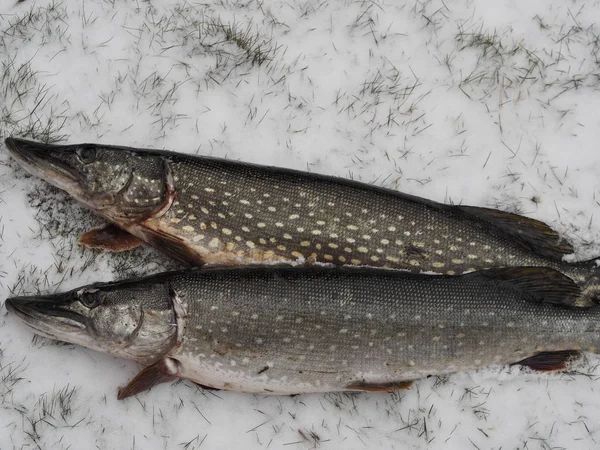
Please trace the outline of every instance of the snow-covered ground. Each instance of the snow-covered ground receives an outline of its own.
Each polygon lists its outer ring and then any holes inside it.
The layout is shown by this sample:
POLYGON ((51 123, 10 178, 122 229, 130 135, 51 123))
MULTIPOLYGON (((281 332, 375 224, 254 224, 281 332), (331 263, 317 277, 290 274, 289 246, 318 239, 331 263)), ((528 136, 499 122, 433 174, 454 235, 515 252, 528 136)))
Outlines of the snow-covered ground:
MULTIPOLYGON (((497 207, 543 220, 565 234, 576 246, 576 260, 600 255, 600 151, 600 27, 599 2, 498 0, 364 1, 322 0, 185 2, 179 1, 96 1, 0 0, 0 138, 14 135, 53 141, 108 143, 198 153, 354 178, 440 201, 497 207)), ((321 448, 325 449, 422 448, 445 449, 595 449, 600 439, 599 358, 589 355, 569 373, 543 375, 501 368, 421 380, 407 391, 391 394, 339 394, 275 397, 204 391, 187 382, 160 385, 149 392, 119 403, 115 391, 137 372, 136 364, 70 345, 58 344, 38 337, 3 310, 0 314, 0 449, 206 449, 321 448)), ((118 255, 79 248, 78 234, 101 222, 62 194, 16 167, 2 145, 0 152, 0 298, 15 293, 62 290, 84 284, 173 268, 175 264, 149 248, 118 255)))

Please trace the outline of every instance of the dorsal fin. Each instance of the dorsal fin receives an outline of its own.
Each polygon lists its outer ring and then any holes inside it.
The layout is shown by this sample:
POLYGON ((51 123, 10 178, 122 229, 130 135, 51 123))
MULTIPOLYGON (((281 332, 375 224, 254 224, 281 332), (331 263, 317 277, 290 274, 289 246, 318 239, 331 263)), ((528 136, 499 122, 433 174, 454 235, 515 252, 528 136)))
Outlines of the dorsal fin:
POLYGON ((531 296, 536 302, 554 304, 572 307, 591 307, 597 305, 592 302, 587 302, 581 298, 581 289, 572 279, 554 269, 542 267, 514 267, 512 268, 500 268, 478 271, 465 276, 478 276, 493 280, 504 285, 509 285, 514 288, 525 292, 531 296))
POLYGON ((519 215, 493 209, 470 206, 454 206, 455 209, 476 217, 490 224, 506 233, 511 237, 517 240, 521 245, 539 255, 543 256, 556 260, 561 260, 563 256, 574 252, 572 245, 546 224, 540 221, 519 215))

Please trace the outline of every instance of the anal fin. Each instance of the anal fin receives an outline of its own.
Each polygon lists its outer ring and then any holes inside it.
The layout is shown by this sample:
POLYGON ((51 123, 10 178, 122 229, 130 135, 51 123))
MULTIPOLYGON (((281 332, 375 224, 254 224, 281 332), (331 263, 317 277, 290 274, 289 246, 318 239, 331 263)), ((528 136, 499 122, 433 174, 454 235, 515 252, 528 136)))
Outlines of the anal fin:
POLYGON ((119 388, 117 399, 121 400, 147 390, 158 384, 175 380, 179 377, 180 371, 180 365, 178 361, 173 358, 166 357, 145 368, 134 377, 125 387, 119 388))
POLYGON ((352 382, 343 389, 350 391, 380 392, 390 392, 407 389, 413 384, 413 380, 393 382, 376 383, 363 381, 352 382))
POLYGON ((98 229, 94 229, 82 234, 79 239, 79 243, 87 247, 94 248, 99 248, 116 252, 130 250, 144 243, 142 240, 112 224, 106 225, 106 227, 98 229))
POLYGON ((580 357, 581 353, 576 350, 562 350, 564 351, 544 352, 540 352, 528 358, 513 364, 513 365, 517 364, 534 370, 543 372, 565 370, 571 361, 580 357))

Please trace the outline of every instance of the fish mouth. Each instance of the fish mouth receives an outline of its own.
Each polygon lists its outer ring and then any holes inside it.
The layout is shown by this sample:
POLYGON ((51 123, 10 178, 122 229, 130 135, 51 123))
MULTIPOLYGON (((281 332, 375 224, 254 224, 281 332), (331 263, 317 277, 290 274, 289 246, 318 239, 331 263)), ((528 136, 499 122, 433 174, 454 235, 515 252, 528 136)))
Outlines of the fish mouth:
POLYGON ((81 187, 79 172, 54 156, 54 153, 59 150, 65 149, 70 146, 59 146, 41 143, 18 138, 9 137, 5 140, 5 144, 8 150, 15 160, 29 173, 67 192, 77 198, 83 196, 83 190, 81 187))
POLYGON ((60 299, 53 295, 43 296, 13 297, 5 300, 5 306, 8 312, 13 314, 37 332, 48 337, 59 340, 71 341, 68 336, 85 331, 89 325, 89 319, 85 316, 66 308, 72 301, 60 299))

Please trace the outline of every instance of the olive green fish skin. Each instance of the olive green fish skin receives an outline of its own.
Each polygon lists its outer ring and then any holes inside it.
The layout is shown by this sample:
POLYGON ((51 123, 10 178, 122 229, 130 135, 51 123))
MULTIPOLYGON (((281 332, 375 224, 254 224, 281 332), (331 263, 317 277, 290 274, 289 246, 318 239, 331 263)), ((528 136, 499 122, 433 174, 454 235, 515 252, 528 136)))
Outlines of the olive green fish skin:
POLYGON ((192 159, 177 157, 171 163, 178 194, 173 206, 159 221, 172 232, 184 237, 194 245, 221 252, 230 244, 231 252, 248 262, 265 259, 265 252, 274 252, 275 257, 294 260, 303 257, 326 263, 379 266, 420 271, 460 273, 495 266, 559 266, 564 270, 570 270, 568 265, 532 254, 520 247, 490 226, 453 215, 451 207, 358 183, 320 176, 208 159, 192 159))
POLYGON ((572 250, 568 244, 561 244, 557 235, 548 252, 534 241, 523 240, 517 225, 509 225, 518 230, 510 234, 498 224, 502 215, 526 221, 530 219, 493 210, 446 205, 385 189, 347 180, 290 170, 248 164, 227 160, 165 152, 88 144, 65 146, 48 146, 10 138, 6 145, 24 167, 55 185, 62 175, 46 170, 57 161, 68 164, 80 179, 83 172, 90 181, 80 182, 77 190, 70 186, 62 187, 86 204, 131 233, 161 250, 190 263, 222 265, 304 260, 339 265, 365 265, 422 272, 457 274, 493 267, 540 266, 553 268, 569 276, 584 288, 583 303, 595 302, 599 284, 596 266, 593 261, 571 264, 561 261, 562 256, 572 250), (111 192, 112 206, 94 209, 95 198, 103 198, 103 190, 111 192), (72 155, 83 150, 94 155, 93 162, 79 164, 72 155), (52 157, 39 156, 36 165, 23 159, 36 152, 40 155, 52 153, 52 157), (491 220, 482 219, 480 214, 491 215, 491 220), (130 173, 132 182, 125 183, 130 173))
MULTIPOLYGON (((151 304, 162 305, 170 299, 176 308, 178 342, 169 349, 161 345, 156 357, 165 355, 178 361, 181 376, 210 387, 247 392, 286 394, 345 390, 358 384, 383 384, 519 361, 541 351, 584 349, 595 351, 600 337, 600 310, 559 307, 540 302, 524 290, 483 276, 478 272, 461 276, 429 276, 377 269, 284 268, 283 267, 217 268, 169 273, 128 282, 93 285, 82 290, 103 297, 106 289, 141 306, 145 316, 154 317, 151 304)), ((37 329, 43 328, 26 314, 19 314, 19 300, 8 299, 8 309, 37 329)), ((57 331, 61 326, 54 324, 55 337, 66 341, 88 345, 82 338, 57 331)), ((56 321, 56 306, 51 306, 53 313, 36 321, 56 321)), ((112 353, 108 339, 104 339, 104 351, 112 353)), ((75 306, 63 305, 61 309, 71 311, 75 306)), ((96 326, 96 333, 102 334, 102 327, 96 326)), ((137 326, 143 328, 143 317, 137 326)))
POLYGON ((184 275, 180 288, 183 292, 194 291, 188 298, 201 298, 205 301, 189 303, 190 321, 188 339, 175 357, 185 362, 183 373, 201 380, 203 384, 223 389, 269 393, 295 393, 337 391, 359 382, 384 384, 500 364, 513 363, 541 351, 582 348, 595 350, 600 326, 598 311, 576 311, 532 303, 523 293, 482 280, 476 276, 444 277, 407 276, 382 272, 330 272, 326 270, 293 271, 284 269, 272 271, 260 269, 256 271, 222 271, 204 276, 198 273, 193 280, 184 275))

